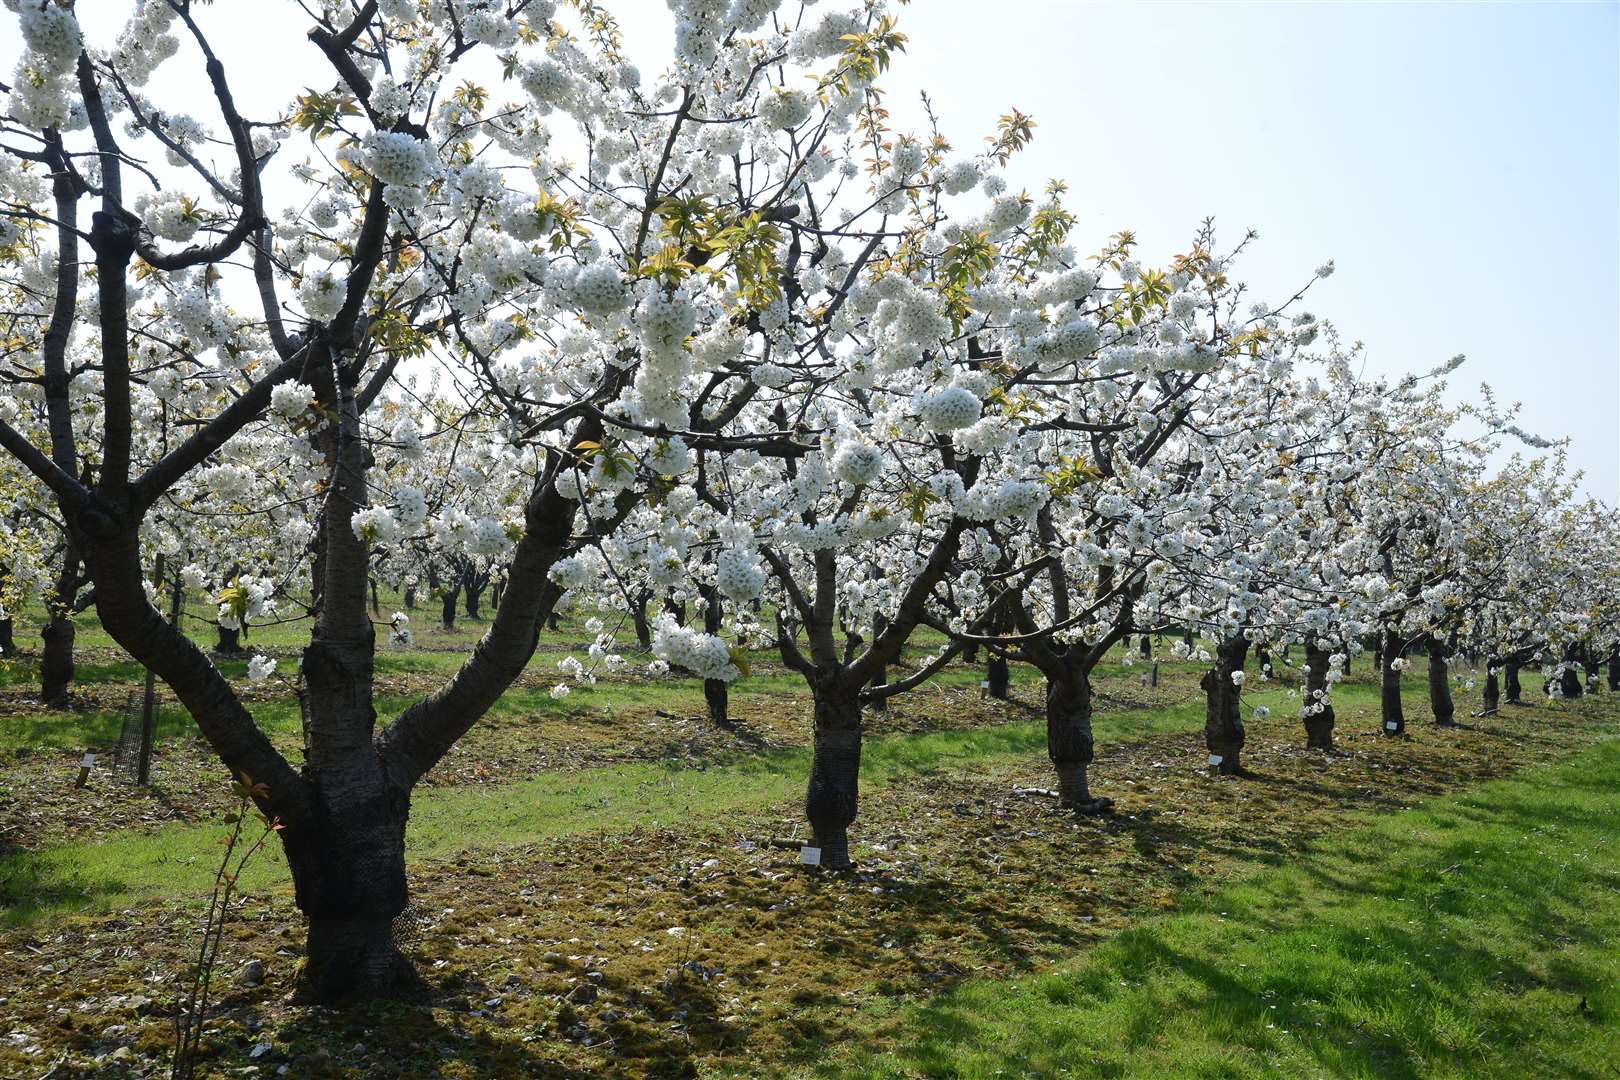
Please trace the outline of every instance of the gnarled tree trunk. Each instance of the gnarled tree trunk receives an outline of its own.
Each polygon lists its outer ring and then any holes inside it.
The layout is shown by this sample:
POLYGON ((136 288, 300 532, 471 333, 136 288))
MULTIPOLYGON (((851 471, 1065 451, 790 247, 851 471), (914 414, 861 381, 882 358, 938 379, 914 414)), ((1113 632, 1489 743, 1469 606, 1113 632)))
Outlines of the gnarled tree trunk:
POLYGON ((1431 635, 1427 644, 1428 664, 1428 685, 1431 707, 1436 724, 1443 726, 1455 726, 1455 709, 1450 684, 1447 647, 1443 641, 1431 635))
POLYGON ((1582 649, 1579 643, 1571 643, 1564 649, 1562 669, 1559 680, 1559 686, 1562 696, 1568 699, 1580 698, 1584 692, 1584 688, 1581 670, 1582 649))
POLYGON ((1315 638, 1306 641, 1306 689, 1303 721, 1307 736, 1307 748, 1329 750, 1333 748, 1333 733, 1336 719, 1331 700, 1330 685, 1327 680, 1331 655, 1315 638))
POLYGON ((1010 664, 1004 655, 993 651, 989 653, 986 665, 986 691, 989 697, 999 700, 1007 700, 1009 696, 1010 680, 1010 664))
POLYGON ((243 650, 240 643, 240 627, 228 627, 222 623, 216 623, 216 642, 214 648, 215 653, 224 656, 238 656, 242 654, 243 650))
POLYGON ((1487 676, 1483 689, 1483 715, 1488 715, 1496 713, 1500 706, 1500 681, 1499 677, 1500 657, 1487 657, 1487 676))
POLYGON ((46 605, 47 621, 41 632, 43 646, 40 664, 41 700, 48 707, 64 707, 71 702, 71 687, 75 674, 74 649, 76 626, 73 615, 76 596, 79 588, 80 557, 70 539, 63 553, 61 566, 46 605))
POLYGON ((1620 692, 1620 645, 1610 652, 1607 664, 1607 676, 1608 688, 1612 691, 1620 692))
POLYGON ((1090 792, 1087 772, 1095 754, 1092 727, 1092 696, 1088 677, 1084 673, 1059 675, 1055 673, 1047 678, 1045 710, 1046 714, 1048 754, 1057 775, 1060 806, 1083 813, 1097 812, 1112 804, 1110 800, 1094 798, 1090 792))
POLYGON ((12 618, 8 615, 0 618, 0 658, 10 658, 16 656, 18 652, 14 636, 14 626, 12 618))
POLYGON ((851 867, 847 830, 856 817, 858 806, 858 780, 862 735, 862 717, 858 695, 822 679, 812 690, 814 709, 813 757, 805 805, 815 844, 821 851, 821 865, 832 870, 851 867))
POLYGON ((1521 661, 1518 652, 1507 656, 1504 668, 1504 690, 1506 694, 1507 703, 1515 705, 1522 704, 1522 686, 1519 675, 1521 667, 1521 661))
POLYGON ((1210 763, 1221 775, 1242 775, 1241 752, 1246 742, 1246 732, 1241 713, 1241 692, 1230 676, 1235 672, 1242 671, 1249 646, 1247 638, 1240 632, 1224 639, 1217 648, 1214 667, 1202 677, 1202 685, 1206 693, 1206 745, 1211 757, 1210 763))
POLYGON ((442 594, 441 621, 442 628, 447 631, 453 630, 457 613, 457 602, 459 598, 460 588, 459 584, 454 584, 446 587, 442 594))
MULTIPOLYGON (((728 723, 728 689, 725 680, 706 678, 702 683, 708 719, 719 726, 728 723)), ((701 590, 705 600, 704 617, 705 632, 717 636, 722 628, 723 615, 720 595, 717 589, 705 585, 701 590)))
POLYGON ((1383 733, 1388 736, 1404 735, 1404 718, 1401 693, 1402 674, 1395 664, 1402 654, 1402 642, 1392 629, 1383 634, 1380 644, 1380 685, 1381 717, 1383 733))

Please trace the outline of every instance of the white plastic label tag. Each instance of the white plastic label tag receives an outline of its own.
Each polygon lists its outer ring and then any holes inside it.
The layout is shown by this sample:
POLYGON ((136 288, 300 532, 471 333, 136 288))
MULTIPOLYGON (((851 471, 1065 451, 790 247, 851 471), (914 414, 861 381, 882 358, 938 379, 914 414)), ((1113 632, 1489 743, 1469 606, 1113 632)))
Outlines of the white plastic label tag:
POLYGON ((87 752, 81 762, 81 768, 89 769, 94 767, 96 756, 93 752, 87 752))
POLYGON ((1396 721, 1386 721, 1385 725, 1385 730, 1390 731, 1397 731, 1399 726, 1396 721))
POLYGON ((800 852, 800 860, 801 864, 809 866, 819 866, 821 862, 821 848, 806 845, 801 847, 800 852))
POLYGON ((1208 760, 1208 764, 1212 766, 1217 766, 1221 764, 1223 760, 1222 755, 1211 754, 1208 760))

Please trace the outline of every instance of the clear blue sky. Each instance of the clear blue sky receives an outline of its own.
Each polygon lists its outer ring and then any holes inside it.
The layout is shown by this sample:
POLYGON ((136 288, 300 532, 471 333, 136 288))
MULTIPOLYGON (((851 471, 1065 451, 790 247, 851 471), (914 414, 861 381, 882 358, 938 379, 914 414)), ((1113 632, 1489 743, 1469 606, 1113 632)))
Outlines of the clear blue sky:
POLYGON ((1572 461, 1587 472, 1585 490, 1613 504, 1620 488, 1620 24, 1617 4, 1132 3, 918 0, 899 12, 911 49, 885 81, 896 120, 909 116, 918 89, 927 89, 952 141, 965 149, 1010 105, 1036 117, 1036 139, 1012 177, 1034 190, 1049 176, 1068 178, 1086 249, 1121 227, 1136 229, 1150 259, 1181 251, 1202 216, 1214 215, 1231 240, 1252 224, 1262 237, 1239 271, 1261 297, 1280 300, 1324 258, 1336 258, 1339 272, 1313 292, 1312 309, 1368 345, 1369 371, 1425 370, 1461 351, 1470 361, 1450 378, 1454 397, 1470 396, 1481 381, 1525 405, 1523 427, 1549 437, 1572 436, 1572 461))
MULTIPOLYGON (((1620 9, 1615 3, 1084 3, 1079 0, 917 0, 896 10, 911 46, 883 81, 896 122, 923 131, 918 92, 928 90, 947 136, 965 152, 1012 106, 1036 117, 1036 140, 1011 171, 1012 181, 1037 191, 1050 176, 1070 181, 1069 205, 1081 216, 1075 242, 1090 251, 1122 227, 1137 231, 1145 258, 1157 261, 1183 250, 1202 217, 1213 214, 1231 241, 1252 225, 1262 237, 1239 271, 1258 297, 1280 301, 1328 257, 1339 272, 1313 292, 1312 309, 1367 345, 1372 372, 1424 371, 1461 351, 1471 359, 1451 380, 1453 397, 1468 398, 1487 380, 1505 401, 1524 401, 1523 427, 1552 438, 1568 434, 1588 492, 1615 503, 1620 487, 1620 9)), ((254 4, 253 33, 217 43, 232 67, 272 55, 289 82, 328 85, 332 76, 298 31, 304 17, 290 0, 254 4)), ((672 21, 663 0, 609 0, 627 32, 629 52, 650 72, 669 57, 672 21)), ((78 8, 95 44, 109 44, 130 7, 128 0, 80 0, 78 8)), ((236 79, 238 97, 248 111, 273 112, 287 81, 236 79)), ((0 61, 9 73, 18 47, 9 33, 0 38, 0 61)), ((222 5, 203 9, 207 25, 241 18, 222 5)))

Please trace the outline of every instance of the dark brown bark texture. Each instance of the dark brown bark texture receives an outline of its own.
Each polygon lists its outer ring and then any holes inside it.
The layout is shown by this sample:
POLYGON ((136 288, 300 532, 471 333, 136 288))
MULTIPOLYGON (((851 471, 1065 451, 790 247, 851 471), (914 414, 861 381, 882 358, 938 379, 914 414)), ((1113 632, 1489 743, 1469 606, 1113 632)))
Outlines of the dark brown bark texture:
POLYGON ((1393 664, 1402 655, 1402 643, 1395 631, 1387 631, 1382 637, 1379 651, 1380 657, 1381 720, 1383 733, 1387 736, 1398 736, 1404 734, 1405 728, 1401 691, 1401 673, 1393 664))
MULTIPOLYGON (((725 680, 713 679, 704 679, 703 688, 707 714, 710 721, 718 725, 725 725, 728 721, 728 688, 725 680)), ((722 629, 723 619, 722 601, 718 590, 704 585, 701 590, 705 602, 704 615, 704 629, 707 634, 718 635, 722 629)))
POLYGON ((1572 643, 1566 647, 1563 656, 1563 667, 1559 679, 1559 686, 1562 696, 1568 699, 1580 698, 1583 694, 1584 688, 1581 671, 1582 667, 1583 650, 1578 643, 1572 643))
POLYGON ((1048 753, 1057 775, 1060 807, 1083 812, 1106 808, 1108 801, 1094 798, 1089 791, 1088 769, 1094 758, 1094 743, 1092 727, 1093 702, 1089 679, 1084 672, 1048 678, 1045 703, 1048 753))
POLYGON ((53 615, 41 630, 42 648, 40 665, 41 701, 49 707, 64 707, 71 702, 71 686, 75 676, 74 645, 76 637, 76 625, 72 617, 54 602, 49 606, 53 615))
POLYGON ((804 810, 816 845, 821 849, 821 865, 830 869, 843 869, 851 866, 847 831, 858 812, 858 776, 861 753, 862 721, 859 698, 836 686, 813 686, 814 714, 813 757, 804 810))
POLYGON ((243 651, 240 641, 240 628, 229 628, 222 624, 216 624, 216 642, 214 648, 214 653, 225 656, 236 656, 241 655, 243 651))
POLYGON ((1206 693, 1206 746, 1212 759, 1211 764, 1221 775, 1242 775, 1241 752, 1246 742, 1246 732, 1241 713, 1241 691, 1232 681, 1232 674, 1243 669, 1250 642, 1239 632, 1224 639, 1217 648, 1214 667, 1203 676, 1202 685, 1206 693))
POLYGON ((71 703, 71 689, 76 671, 74 656, 76 625, 73 616, 74 602, 79 586, 80 559, 71 541, 63 553, 63 560, 47 605, 47 622, 41 631, 42 649, 40 664, 41 700, 48 707, 64 707, 71 703))
POLYGON ((0 658, 11 658, 16 656, 18 652, 14 635, 14 624, 12 619, 8 616, 0 619, 0 658))
POLYGON ((1428 662, 1428 687, 1432 713, 1437 724, 1444 726, 1455 726, 1455 708, 1450 683, 1448 651, 1444 642, 1438 638, 1431 637, 1427 644, 1428 662))
POLYGON ((1010 666, 1005 656, 993 653, 987 659, 986 671, 987 695, 997 700, 1008 700, 1010 685, 1010 666))
POLYGON ((1307 667, 1305 705, 1309 708, 1322 705, 1321 711, 1306 715, 1303 719, 1307 737, 1307 748, 1329 750, 1333 749, 1333 735, 1336 719, 1330 696, 1330 685, 1327 680, 1331 653, 1314 638, 1306 642, 1306 663, 1307 667))

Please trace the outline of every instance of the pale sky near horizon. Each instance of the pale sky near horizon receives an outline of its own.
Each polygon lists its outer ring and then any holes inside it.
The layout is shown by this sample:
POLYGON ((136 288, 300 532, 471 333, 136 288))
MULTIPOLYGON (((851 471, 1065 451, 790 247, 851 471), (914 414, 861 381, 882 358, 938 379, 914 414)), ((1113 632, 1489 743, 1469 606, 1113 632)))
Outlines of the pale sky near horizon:
MULTIPOLYGON (((1136 231, 1149 264, 1185 250, 1202 218, 1213 215, 1227 243, 1253 225, 1261 235, 1237 269, 1257 299, 1283 300, 1330 257, 1339 271, 1312 290, 1309 309, 1335 323, 1347 340, 1362 340, 1370 373, 1424 372, 1461 351, 1470 361, 1449 378, 1453 400, 1475 400, 1480 381, 1491 383, 1501 401, 1523 401, 1522 427, 1547 437, 1571 436, 1570 461, 1586 472, 1583 490, 1613 505, 1620 501, 1620 3, 1091 3, 1072 0, 918 0, 895 9, 910 46, 882 81, 897 128, 924 131, 918 93, 927 90, 945 135, 965 153, 1013 106, 1036 119, 1035 140, 1008 172, 1010 181, 1037 193, 1052 176, 1070 183, 1066 204, 1079 215, 1074 244, 1091 252, 1122 227, 1136 231)), ((254 0, 254 39, 220 49, 229 64, 274 57, 277 92, 304 76, 312 87, 333 81, 315 49, 301 38, 298 8, 288 1, 285 28, 254 0)), ((663 0, 608 0, 626 30, 628 51, 650 75, 668 58, 671 20, 663 0)), ((108 45, 131 5, 125 0, 80 0, 77 6, 93 44, 108 45)), ((0 77, 9 77, 18 46, 9 30, 0 39, 0 77)), ((203 9, 207 23, 229 17, 235 2, 203 9)), ((261 88, 237 80, 239 100, 261 88)))

